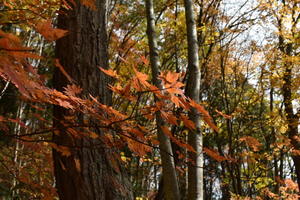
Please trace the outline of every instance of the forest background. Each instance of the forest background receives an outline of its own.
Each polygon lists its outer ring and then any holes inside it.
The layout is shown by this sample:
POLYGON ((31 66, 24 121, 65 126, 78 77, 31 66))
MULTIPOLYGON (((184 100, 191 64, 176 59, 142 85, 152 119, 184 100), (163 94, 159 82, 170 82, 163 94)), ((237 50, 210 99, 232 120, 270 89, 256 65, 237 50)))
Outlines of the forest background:
POLYGON ((154 199, 158 200, 197 199, 298 199, 300 178, 300 140, 298 130, 300 111, 299 107, 300 1, 296 0, 134 0, 0 0, 0 144, 0 195, 2 199, 154 199))

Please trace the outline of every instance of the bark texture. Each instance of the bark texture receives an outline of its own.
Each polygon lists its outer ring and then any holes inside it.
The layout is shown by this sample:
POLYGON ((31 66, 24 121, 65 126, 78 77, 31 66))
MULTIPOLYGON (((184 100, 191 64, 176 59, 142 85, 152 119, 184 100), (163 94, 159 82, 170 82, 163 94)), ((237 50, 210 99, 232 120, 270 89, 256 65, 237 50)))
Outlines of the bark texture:
MULTIPOLYGON (((299 113, 294 114, 294 110, 292 102, 293 98, 292 97, 292 63, 287 63, 283 66, 285 70, 283 78, 284 82, 282 89, 283 101, 285 109, 286 116, 286 120, 288 125, 288 128, 287 133, 290 140, 293 148, 298 151, 300 150, 300 143, 298 139, 299 137, 298 129, 299 119, 299 113)), ((296 174, 297 176, 297 181, 300 192, 300 156, 297 154, 293 154, 292 157, 295 167, 296 174)), ((289 50, 286 52, 289 57, 291 53, 289 50)))
MULTIPOLYGON (((119 173, 115 167, 111 160, 115 150, 111 148, 106 148, 101 140, 84 137, 76 137, 65 130, 63 122, 65 115, 71 115, 70 111, 55 106, 54 111, 54 126, 60 128, 60 132, 53 135, 53 140, 57 145, 70 147, 71 152, 71 156, 64 156, 54 149, 53 152, 55 177, 58 194, 61 200, 118 200, 133 199, 125 173, 119 173), (80 170, 77 168, 80 164, 80 170)), ((108 69, 107 40, 106 26, 107 0, 95 0, 96 11, 81 5, 80 1, 76 0, 76 4, 73 9, 69 10, 61 9, 58 19, 58 28, 65 29, 69 31, 68 35, 58 40, 56 46, 56 56, 64 67, 65 70, 84 91, 81 97, 88 97, 88 94, 99 97, 101 102, 109 105, 111 102, 111 92, 106 88, 110 80, 97 68, 100 66, 108 69)), ((62 73, 57 70, 54 75, 54 87, 60 91, 69 83, 62 73)), ((89 120, 84 114, 76 114, 78 124, 84 119, 89 120)), ((98 130, 92 130, 101 136, 102 132, 98 130)))
MULTIPOLYGON (((184 0, 185 10, 187 29, 188 51, 188 64, 187 75, 188 75, 186 88, 185 92, 186 96, 192 99, 199 104, 200 98, 200 87, 201 75, 199 63, 199 50, 197 37, 196 24, 194 15, 193 10, 193 0, 184 0)), ((189 116, 191 120, 195 123, 196 127, 196 131, 190 131, 188 137, 188 142, 194 149, 198 153, 189 152, 189 158, 192 162, 189 162, 188 171, 188 200, 203 200, 203 165, 202 142, 202 135, 200 129, 201 125, 199 112, 195 109, 190 109, 189 116)))
MULTIPOLYGON (((163 179, 164 199, 169 200, 180 200, 180 195, 176 173, 173 154, 170 139, 165 135, 161 129, 162 126, 165 126, 165 123, 161 116, 160 112, 156 112, 156 120, 158 133, 158 137, 161 157, 162 161, 163 179)), ((160 89, 163 89, 161 82, 158 78, 160 69, 159 54, 158 52, 157 39, 155 31, 155 21, 153 4, 153 0, 146 0, 147 28, 147 33, 150 52, 150 61, 152 72, 152 81, 155 86, 160 89)))
MULTIPOLYGON (((294 48, 293 43, 288 42, 283 33, 283 15, 278 20, 278 30, 280 34, 278 37, 279 45, 279 49, 282 54, 284 74, 283 75, 283 81, 282 92, 284 107, 286 115, 286 119, 288 126, 287 132, 288 136, 291 141, 292 146, 294 150, 298 151, 300 150, 299 133, 298 134, 299 116, 300 115, 299 111, 294 115, 294 107, 292 101, 294 100, 293 95, 293 83, 292 85, 293 78, 293 63, 285 58, 290 58, 293 54, 294 48)), ((292 154, 292 158, 295 166, 296 175, 299 191, 300 192, 300 154, 292 154)), ((293 21, 292 28, 292 32, 294 37, 295 32, 297 34, 296 27, 298 23, 299 20, 293 21)))

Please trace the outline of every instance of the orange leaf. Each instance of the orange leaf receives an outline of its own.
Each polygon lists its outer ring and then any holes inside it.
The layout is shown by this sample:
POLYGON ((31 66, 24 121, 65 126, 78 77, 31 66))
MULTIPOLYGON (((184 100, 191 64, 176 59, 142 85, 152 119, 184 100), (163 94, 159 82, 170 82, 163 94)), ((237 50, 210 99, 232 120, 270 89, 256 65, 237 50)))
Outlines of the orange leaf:
POLYGON ((141 143, 131 139, 127 137, 124 138, 128 141, 127 142, 129 149, 136 153, 140 156, 141 156, 141 157, 146 155, 148 153, 146 152, 151 152, 152 148, 141 143))
POLYGON ((209 149, 204 147, 203 150, 207 155, 214 159, 218 162, 223 162, 221 161, 228 160, 226 158, 220 155, 219 154, 219 153, 214 150, 209 149))
POLYGON ((180 103, 178 97, 174 95, 171 95, 170 101, 171 100, 178 108, 180 105, 180 103))
POLYGON ((101 67, 99 67, 100 70, 107 75, 112 77, 117 78, 119 77, 117 73, 115 73, 117 72, 111 69, 107 69, 107 70, 101 67))
POLYGON ((54 149, 62 154, 62 155, 67 157, 71 155, 71 152, 69 148, 64 146, 60 146, 53 143, 50 143, 50 146, 54 149))
POLYGON ((56 40, 66 35, 68 31, 60 29, 54 28, 53 29, 51 20, 46 20, 41 22, 36 25, 36 29, 39 33, 45 37, 45 39, 46 39, 51 42, 56 40))
POLYGON ((185 126, 191 130, 195 130, 196 128, 196 127, 193 121, 191 121, 188 117, 183 114, 180 114, 180 118, 183 122, 185 126))
POLYGON ((61 107, 73 109, 74 107, 67 101, 57 98, 55 100, 59 103, 57 104, 61 106, 61 107))
POLYGON ((169 123, 174 125, 178 125, 177 118, 172 114, 167 113, 163 111, 159 111, 161 112, 161 116, 169 123))
POLYGON ((90 131, 89 132, 89 136, 94 139, 97 139, 99 136, 97 133, 90 131))
POLYGON ((77 171, 80 172, 81 171, 81 167, 80 160, 76 158, 74 159, 75 163, 75 166, 77 171))
POLYGON ((165 77, 166 81, 170 83, 173 83, 177 81, 180 76, 180 74, 178 73, 173 73, 169 71, 168 71, 165 77))
POLYGON ((259 151, 259 150, 262 145, 256 138, 249 136, 245 136, 239 139, 239 140, 246 143, 253 151, 259 151))
POLYGON ((195 151, 192 146, 189 145, 183 142, 182 142, 175 137, 173 135, 169 129, 169 128, 165 126, 161 126, 160 129, 161 127, 162 132, 168 136, 173 142, 179 146, 187 149, 188 151, 195 152, 195 151))
POLYGON ((147 65, 149 64, 149 60, 144 56, 141 56, 141 59, 144 64, 147 65))
POLYGON ((135 69, 133 69, 136 75, 136 77, 140 83, 142 85, 146 87, 150 87, 150 85, 147 80, 148 80, 148 75, 138 71, 135 69))
POLYGON ((97 10, 95 2, 95 0, 80 0, 83 5, 89 8, 90 8, 95 11, 97 10))
POLYGON ((64 87, 65 91, 64 93, 70 96, 76 96, 76 95, 81 93, 82 91, 82 89, 76 85, 72 84, 73 85, 66 85, 68 86, 64 87))
POLYGON ((222 113, 221 111, 215 110, 218 114, 226 119, 232 119, 232 116, 222 113))
POLYGON ((68 74, 64 69, 62 65, 60 63, 58 59, 55 59, 55 66, 59 68, 59 69, 62 73, 70 82, 74 82, 74 81, 68 74))
POLYGON ((134 128, 130 128, 129 131, 130 132, 137 136, 139 138, 144 138, 144 133, 138 129, 134 128))
POLYGON ((204 107, 197 103, 195 101, 190 99, 190 105, 196 109, 196 110, 202 114, 203 119, 209 126, 211 128, 215 131, 218 132, 218 128, 214 123, 212 120, 211 116, 209 114, 204 107))

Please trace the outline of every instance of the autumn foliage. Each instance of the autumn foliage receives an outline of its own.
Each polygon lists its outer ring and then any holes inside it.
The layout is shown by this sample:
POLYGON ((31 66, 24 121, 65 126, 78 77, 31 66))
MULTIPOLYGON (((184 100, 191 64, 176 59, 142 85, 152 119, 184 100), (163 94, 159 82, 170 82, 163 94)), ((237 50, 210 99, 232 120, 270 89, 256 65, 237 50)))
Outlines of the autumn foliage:
MULTIPOLYGON (((110 164, 115 172, 123 173, 124 169, 128 171, 136 200, 143 197, 153 200, 162 186, 161 157, 157 133, 161 130, 171 141, 175 166, 182 194, 186 194, 186 178, 189 164, 196 165, 187 155, 192 154, 203 154, 205 193, 210 199, 258 199, 299 199, 299 187, 297 183, 300 174, 297 161, 300 157, 298 125, 300 113, 295 111, 299 104, 299 5, 299 1, 255 1, 256 7, 243 11, 247 2, 241 6, 241 16, 233 16, 226 11, 227 1, 203 1, 195 3, 197 14, 197 25, 201 72, 200 104, 186 96, 187 80, 191 72, 187 71, 187 45, 177 43, 186 39, 183 2, 173 2, 157 1, 155 6, 157 33, 160 39, 161 68, 158 78, 163 88, 159 88, 152 82, 151 65, 146 39, 144 5, 135 1, 122 2, 112 1, 108 25, 109 55, 110 69, 97 65, 97 69, 111 81, 107 88, 112 92, 112 105, 101 104, 101 97, 93 95, 83 89, 65 69, 61 61, 53 56, 54 43, 58 40, 62 40, 71 32, 56 27, 56 16, 64 10, 73 10, 79 2, 88 9, 94 11, 98 10, 94 0, 66 1, 48 0, 44 1, 30 0, 13 0, 0 2, 0 104, 0 142, 2 146, 0 153, 0 196, 23 196, 19 199, 57 199, 57 194, 54 185, 51 148, 71 159, 74 148, 98 148, 96 143, 85 146, 59 145, 52 140, 52 135, 66 133, 76 139, 88 138, 113 151, 110 160, 110 164), (257 38, 242 38, 255 29, 257 25, 263 26, 263 22, 273 25, 265 40, 260 45, 257 38), (59 70, 68 83, 61 91, 53 88, 52 77, 54 69, 59 70), (187 134, 203 134, 202 152, 198 152, 188 143, 187 134), (53 124, 52 108, 60 107, 67 111, 59 127, 53 124), (189 114, 192 109, 201 115, 201 129, 197 128, 189 114), (161 127, 157 127, 157 112, 164 123, 161 127)), ((79 158, 74 158, 77 172, 82 172, 83 168, 79 158)))

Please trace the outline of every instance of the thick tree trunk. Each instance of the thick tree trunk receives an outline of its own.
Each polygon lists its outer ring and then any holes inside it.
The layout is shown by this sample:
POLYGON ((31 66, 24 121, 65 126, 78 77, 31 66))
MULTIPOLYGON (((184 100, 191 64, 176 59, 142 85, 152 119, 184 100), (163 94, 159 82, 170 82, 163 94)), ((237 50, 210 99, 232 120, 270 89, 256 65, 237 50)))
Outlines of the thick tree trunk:
MULTIPOLYGON (((114 200, 133 199, 131 192, 128 186, 127 178, 125 173, 121 174, 116 171, 115 164, 112 164, 111 158, 113 154, 114 149, 105 147, 101 140, 84 137, 76 137, 65 130, 63 123, 65 115, 75 115, 60 107, 54 107, 54 126, 60 128, 59 133, 55 132, 53 136, 53 140, 57 145, 70 147, 71 156, 64 156, 59 152, 54 149, 53 152, 55 177, 58 194, 61 200, 114 200)), ((109 80, 97 67, 108 68, 106 24, 107 0, 96 0, 95 3, 97 10, 93 10, 82 5, 78 0, 73 9, 69 10, 62 9, 58 19, 58 28, 65 29, 69 31, 68 35, 58 40, 56 46, 56 56, 64 67, 65 70, 83 90, 82 97, 88 97, 89 94, 100 97, 101 103, 111 104, 111 93, 107 88, 109 80)), ((65 77, 57 70, 54 75, 54 87, 61 91, 68 83, 65 77)), ((78 124, 88 118, 82 114, 76 114, 78 124)), ((98 130, 92 130, 101 135, 102 133, 98 130)))
MULTIPOLYGON (((197 153, 190 152, 189 157, 191 161, 188 167, 188 200, 203 200, 203 168, 202 139, 202 135, 200 130, 201 124, 199 111, 198 113, 196 109, 192 109, 189 113, 190 119, 195 123, 196 127, 196 131, 190 131, 188 137, 188 142, 194 149, 197 153)), ((184 0, 185 8, 187 29, 188 51, 188 65, 187 74, 188 76, 186 88, 186 96, 192 99, 199 104, 200 98, 200 82, 201 76, 199 64, 199 59, 197 35, 195 19, 193 11, 193 0, 184 0)))
MULTIPOLYGON (((163 182, 164 196, 166 200, 180 200, 180 195, 176 173, 171 143, 170 139, 165 135, 161 129, 161 127, 165 125, 165 123, 160 114, 160 112, 156 112, 156 119, 158 135, 159 144, 161 157, 162 161, 163 177, 163 182)), ((149 44, 150 54, 150 60, 152 71, 152 80, 155 86, 160 89, 163 89, 163 86, 158 78, 160 65, 156 34, 155 33, 155 21, 153 5, 153 0, 146 0, 147 28, 147 32, 149 44)))
MULTIPOLYGON (((282 93, 284 106, 286 115, 286 120, 288 125, 288 129, 287 132, 288 136, 291 141, 292 146, 294 150, 299 151, 300 149, 299 134, 298 135, 299 114, 294 114, 292 91, 292 75, 293 63, 288 61, 285 61, 283 65, 284 70, 283 81, 282 93)), ((281 34, 278 38, 279 42, 279 50, 282 52, 283 60, 286 59, 283 57, 288 57, 292 56, 292 52, 293 48, 292 43, 285 43, 284 38, 281 34)), ((297 152, 296 154, 292 155, 292 157, 295 167, 297 177, 297 181, 299 190, 300 192, 300 156, 297 152)), ((279 24, 279 32, 281 33, 282 31, 282 22, 280 19, 279 24)))
MULTIPOLYGON (((285 67, 285 71, 283 79, 284 80, 284 84, 282 90, 285 109, 287 124, 288 122, 288 128, 287 133, 294 149, 298 151, 300 150, 300 143, 298 139, 299 137, 298 132, 298 128, 299 118, 298 114, 294 114, 292 100, 292 68, 292 64, 287 64, 285 67)), ((300 156, 298 153, 291 156, 294 162, 299 190, 300 192, 300 156)))

